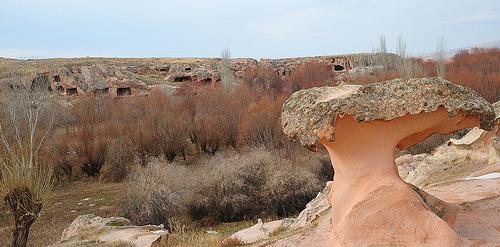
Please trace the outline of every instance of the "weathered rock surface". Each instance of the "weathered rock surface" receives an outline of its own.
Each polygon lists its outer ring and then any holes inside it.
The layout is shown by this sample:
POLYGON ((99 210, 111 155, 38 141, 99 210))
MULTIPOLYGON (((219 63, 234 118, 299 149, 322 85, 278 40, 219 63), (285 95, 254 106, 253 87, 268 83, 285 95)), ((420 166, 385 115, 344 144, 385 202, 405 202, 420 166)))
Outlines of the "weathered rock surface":
POLYGON ((500 117, 499 102, 493 104, 496 112, 495 125, 491 131, 485 131, 475 127, 460 139, 451 139, 435 149, 431 154, 409 155, 405 155, 396 159, 399 170, 399 175, 406 181, 420 187, 436 183, 462 179, 473 176, 478 176, 493 172, 500 171, 500 134, 499 129, 500 117))
MULTIPOLYGON (((311 242, 318 246, 364 246, 377 245, 428 246, 447 246, 470 245, 469 241, 456 234, 453 230, 440 216, 449 208, 443 203, 435 207, 427 205, 440 200, 426 196, 417 188, 403 182, 398 174, 393 151, 397 148, 408 148, 435 133, 447 134, 462 129, 480 126, 489 130, 493 128, 495 116, 492 106, 478 94, 471 89, 459 86, 440 78, 400 79, 360 86, 354 85, 341 85, 337 87, 324 87, 298 91, 289 98, 283 106, 282 123, 285 134, 292 139, 298 140, 302 145, 315 149, 321 143, 328 152, 335 170, 335 177, 329 196, 331 207, 331 227, 322 234, 328 236, 327 241, 311 242)), ((413 170, 407 169, 409 175, 413 170)))
MULTIPOLYGON (((76 59, 59 59, 39 61, 35 60, 6 60, 7 68, 0 71, 0 86, 21 87, 36 84, 46 86, 62 95, 84 95, 91 94, 128 95, 147 94, 149 87, 166 86, 177 89, 183 82, 193 86, 215 83, 221 81, 221 60, 217 58, 184 58, 174 59, 162 58, 140 59, 82 58, 76 59), (130 88, 131 92, 125 89, 115 93, 115 87, 122 88, 130 88)), ((381 58, 397 61, 397 56, 393 54, 379 54, 367 53, 330 56, 303 57, 276 59, 263 59, 259 60, 248 58, 239 58, 231 59, 230 67, 236 78, 242 78, 246 68, 255 68, 259 66, 267 66, 281 77, 290 75, 297 67, 312 61, 327 65, 332 71, 336 72, 340 81, 350 81, 372 69, 374 64, 381 58)))
POLYGON ((313 148, 319 144, 320 136, 327 133, 324 137, 328 141, 335 141, 335 123, 337 116, 345 114, 351 115, 359 122, 366 122, 376 120, 389 120, 401 117, 409 114, 413 115, 423 112, 435 112, 440 106, 444 107, 450 116, 454 116, 461 111, 470 114, 476 113, 481 115, 481 128, 490 130, 493 126, 495 116, 489 103, 473 90, 439 78, 406 79, 399 79, 378 83, 374 83, 362 86, 356 85, 342 85, 335 87, 321 87, 295 92, 285 103, 283 107, 282 124, 285 133, 291 138, 298 141, 305 146, 313 148))
POLYGON ((90 66, 75 66, 61 67, 44 73, 48 80, 50 80, 51 89, 59 93, 67 96, 72 95, 103 94, 122 95, 137 93, 148 88, 145 82, 137 76, 117 66, 109 65, 98 64, 90 66))
POLYGON ((228 240, 236 240, 243 244, 248 244, 256 242, 270 238, 272 234, 273 234, 281 228, 279 227, 283 227, 283 220, 278 220, 265 223, 259 218, 257 224, 251 227, 244 229, 233 234, 228 238, 223 241, 223 244, 228 242, 228 240))
MULTIPOLYGON (((498 246, 500 243, 500 236, 498 230, 500 219, 500 179, 489 179, 485 180, 461 180, 425 187, 420 194, 427 205, 438 215, 453 228, 453 229, 459 236, 472 241, 467 245, 478 246, 498 246)), ((269 238, 266 240, 255 242, 252 246, 300 247, 309 246, 314 242, 314 246, 330 246, 324 232, 329 230, 331 217, 330 213, 330 207, 326 211, 311 224, 298 230, 290 230, 286 228, 280 235, 269 238)))
POLYGON ((91 214, 89 215, 80 215, 73 221, 69 227, 64 230, 60 242, 52 246, 55 247, 70 247, 77 246, 81 247, 88 246, 88 247, 95 246, 99 247, 116 246, 159 247, 166 246, 166 242, 168 237, 168 232, 161 226, 155 226, 151 225, 143 226, 135 226, 131 224, 129 220, 121 217, 102 218, 91 214))

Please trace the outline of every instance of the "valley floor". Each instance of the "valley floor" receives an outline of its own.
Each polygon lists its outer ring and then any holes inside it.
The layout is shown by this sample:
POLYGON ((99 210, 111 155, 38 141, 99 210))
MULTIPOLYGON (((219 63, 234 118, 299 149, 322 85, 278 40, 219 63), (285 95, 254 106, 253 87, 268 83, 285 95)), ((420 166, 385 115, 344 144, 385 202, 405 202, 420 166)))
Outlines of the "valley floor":
MULTIPOLYGON (((51 197, 40 218, 35 222, 31 228, 29 239, 28 246, 33 247, 47 246, 56 242, 59 240, 64 229, 69 226, 74 219, 79 215, 86 214, 94 214, 103 217, 115 216, 119 215, 119 205, 124 186, 124 183, 105 183, 93 180, 83 180, 63 184, 55 187, 51 197)), ((177 235, 173 235, 170 242, 175 246, 218 246, 224 238, 241 229, 251 226, 252 222, 243 221, 241 222, 222 224, 215 226, 186 231, 183 236, 177 235), (210 234, 206 231, 214 231, 218 233, 210 234)), ((5 247, 10 246, 12 219, 2 201, 0 208, 0 247, 5 247)))

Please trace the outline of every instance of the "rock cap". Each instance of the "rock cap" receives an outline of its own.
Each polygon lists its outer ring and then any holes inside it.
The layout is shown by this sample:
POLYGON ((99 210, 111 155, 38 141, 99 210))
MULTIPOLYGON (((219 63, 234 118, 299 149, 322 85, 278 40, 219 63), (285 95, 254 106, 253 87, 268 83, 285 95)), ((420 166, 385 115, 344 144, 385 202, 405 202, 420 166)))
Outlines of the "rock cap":
POLYGON ((319 144, 320 138, 324 138, 328 141, 335 141, 335 121, 337 117, 346 114, 351 115, 359 122, 367 122, 375 120, 390 120, 410 114, 414 115, 423 112, 434 112, 443 106, 451 117, 463 112, 467 115, 476 114, 480 115, 480 125, 482 129, 490 130, 494 127, 495 115, 492 105, 473 90, 450 82, 441 78, 418 78, 416 79, 398 79, 364 85, 349 85, 345 84, 334 87, 326 86, 297 91, 288 98, 282 109, 282 125, 284 132, 290 139, 294 140, 311 149, 315 149, 319 144))

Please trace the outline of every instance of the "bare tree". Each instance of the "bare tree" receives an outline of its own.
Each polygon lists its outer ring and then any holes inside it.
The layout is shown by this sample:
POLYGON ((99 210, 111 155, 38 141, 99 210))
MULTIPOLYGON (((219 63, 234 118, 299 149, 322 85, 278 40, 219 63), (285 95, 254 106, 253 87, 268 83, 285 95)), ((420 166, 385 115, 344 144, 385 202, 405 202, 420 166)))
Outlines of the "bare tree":
POLYGON ((379 41, 379 45, 378 52, 383 53, 387 53, 386 39, 384 35, 382 35, 381 37, 380 35, 379 41))
POLYGON ((420 74, 422 73, 423 68, 421 64, 417 62, 414 58, 408 57, 407 53, 407 49, 406 42, 403 37, 399 34, 396 49, 396 53, 398 56, 397 68, 402 78, 412 78, 416 77, 420 74))
POLYGON ((379 36, 379 45, 377 48, 377 53, 375 57, 375 64, 380 67, 382 71, 386 71, 390 70, 390 59, 389 55, 387 51, 386 39, 384 35, 379 36))
POLYGON ((406 42, 402 36, 403 35, 399 35, 398 38, 396 49, 396 54, 402 58, 406 58, 406 42))
POLYGON ((52 99, 46 88, 31 87, 26 85, 10 90, 3 90, 0 105, 0 170, 1 174, 0 187, 0 192, 5 202, 13 214, 15 226, 13 230, 12 247, 25 247, 27 243, 30 227, 40 214, 44 203, 52 187, 51 167, 43 162, 43 150, 51 135, 56 119, 56 113, 52 99))
POLYGON ((436 62, 437 76, 440 77, 444 78, 446 75, 446 47, 444 34, 437 42, 436 47, 436 51, 435 58, 436 62))
POLYGON ((408 59, 406 54, 407 50, 406 46, 406 42, 402 36, 403 35, 399 35, 398 38, 396 49, 396 53, 398 56, 397 68, 402 78, 409 78, 413 76, 412 74, 412 70, 411 66, 412 66, 411 60, 408 59))
POLYGON ((224 88, 228 89, 233 87, 236 83, 235 84, 235 79, 232 71, 230 67, 231 63, 231 57, 229 49, 226 48, 222 50, 221 55, 221 78, 224 88))

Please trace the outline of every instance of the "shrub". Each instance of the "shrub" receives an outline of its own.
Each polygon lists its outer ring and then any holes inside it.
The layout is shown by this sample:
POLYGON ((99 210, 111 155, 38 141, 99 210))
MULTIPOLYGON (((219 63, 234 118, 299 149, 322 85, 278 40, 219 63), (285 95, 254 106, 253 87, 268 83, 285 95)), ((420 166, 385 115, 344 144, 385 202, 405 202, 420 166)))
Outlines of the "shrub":
POLYGON ((239 146, 265 147, 270 148, 283 146, 283 143, 289 141, 284 136, 280 122, 281 108, 285 97, 280 97, 274 101, 270 96, 264 96, 257 102, 249 107, 243 115, 241 119, 238 136, 238 140, 239 146))
POLYGON ((86 97, 83 98, 71 108, 71 112, 72 120, 67 127, 67 132, 71 133, 69 137, 71 140, 71 146, 78 157, 81 169, 89 176, 97 176, 99 173, 102 166, 104 165, 107 145, 110 139, 109 134, 110 132, 106 129, 110 114, 110 100, 102 97, 86 97))
POLYGON ((294 92, 303 89, 325 85, 328 81, 332 80, 336 76, 332 69, 328 64, 322 63, 316 61, 312 61, 303 64, 293 70, 289 76, 285 80, 289 91, 294 92))
POLYGON ((189 169, 175 164, 164 164, 158 159, 153 159, 147 166, 141 167, 137 167, 131 175, 127 183, 126 192, 123 197, 121 205, 123 214, 134 223, 139 225, 152 224, 164 224, 167 229, 174 230, 171 222, 175 222, 179 219, 186 223, 186 203, 193 195, 193 188, 196 184, 195 176, 191 173, 189 169))
POLYGON ((194 122, 193 125, 193 140, 202 151, 214 156, 217 151, 218 151, 220 147, 228 143, 230 126, 230 125, 235 123, 229 120, 230 112, 226 111, 229 103, 227 92, 218 88, 214 89, 208 89, 196 98, 194 122))
POLYGON ((268 178, 259 196, 262 200, 262 203, 266 208, 269 215, 288 216, 301 211, 309 201, 316 196, 317 192, 321 190, 325 183, 321 183, 319 178, 311 171, 298 167, 283 159, 274 160, 275 163, 272 168, 273 172, 268 178))
POLYGON ((72 149, 73 148, 79 158, 79 163, 82 171, 86 173, 89 176, 97 176, 100 172, 101 167, 104 165, 108 140, 105 137, 105 133, 99 127, 95 126, 81 126, 75 130, 73 137, 72 135, 73 141, 72 149))
POLYGON ((149 96, 145 110, 144 108, 145 115, 138 127, 143 129, 146 132, 144 136, 148 138, 151 143, 144 145, 149 148, 148 153, 159 155, 164 155, 168 161, 173 161, 177 155, 181 154, 185 159, 185 150, 187 145, 186 141, 190 127, 189 115, 181 107, 181 101, 169 97, 162 92, 158 91, 149 96))
POLYGON ((182 222, 186 223, 193 221, 204 224, 211 224, 260 217, 288 216, 300 212, 311 199, 323 188, 326 181, 321 173, 320 155, 303 156, 298 151, 295 158, 283 158, 276 152, 261 150, 256 150, 248 152, 226 152, 218 153, 215 157, 196 160, 189 166, 174 163, 164 164, 157 158, 145 167, 137 167, 135 172, 131 175, 127 185, 128 191, 124 197, 123 211, 127 217, 137 224, 164 224, 170 227, 171 222, 182 222))
POLYGON ((180 154, 185 158, 187 145, 187 138, 191 130, 192 118, 189 111, 184 107, 184 102, 178 98, 167 96, 162 90, 153 90, 148 97, 119 102, 113 106, 113 110, 114 128, 107 132, 112 133, 114 139, 118 138, 122 138, 131 144, 141 163, 145 164, 148 157, 155 157, 164 156, 167 160, 172 161, 180 154))
POLYGON ((56 139, 52 146, 52 155, 51 157, 53 161, 54 165, 54 174, 55 178, 59 181, 66 180, 70 180, 73 175, 73 164, 70 159, 69 155, 70 151, 70 144, 68 143, 68 139, 65 135, 64 137, 60 137, 56 139))
POLYGON ((194 220, 203 220, 210 223, 226 222, 230 221, 241 220, 261 212, 262 208, 257 197, 257 193, 265 182, 265 171, 268 160, 256 153, 248 155, 234 155, 227 157, 218 156, 206 161, 202 168, 205 171, 201 179, 204 183, 195 193, 199 196, 193 199, 188 206, 190 214, 194 220))
POLYGON ((275 95, 279 95, 283 91, 284 87, 283 81, 277 71, 269 64, 264 64, 262 63, 255 67, 250 66, 245 69, 242 80, 245 85, 252 89, 256 90, 259 95, 268 94, 275 95))
POLYGON ((456 54, 447 65, 447 69, 446 78, 454 82, 471 88, 478 92, 486 99, 491 102, 495 102, 500 100, 500 49, 496 48, 488 49, 477 48, 470 50, 464 50, 456 54))
POLYGON ((106 152, 105 162, 101 170, 100 178, 105 181, 119 182, 126 178, 126 177, 134 165, 135 155, 134 149, 132 148, 131 144, 122 139, 118 139, 111 142, 106 152))

